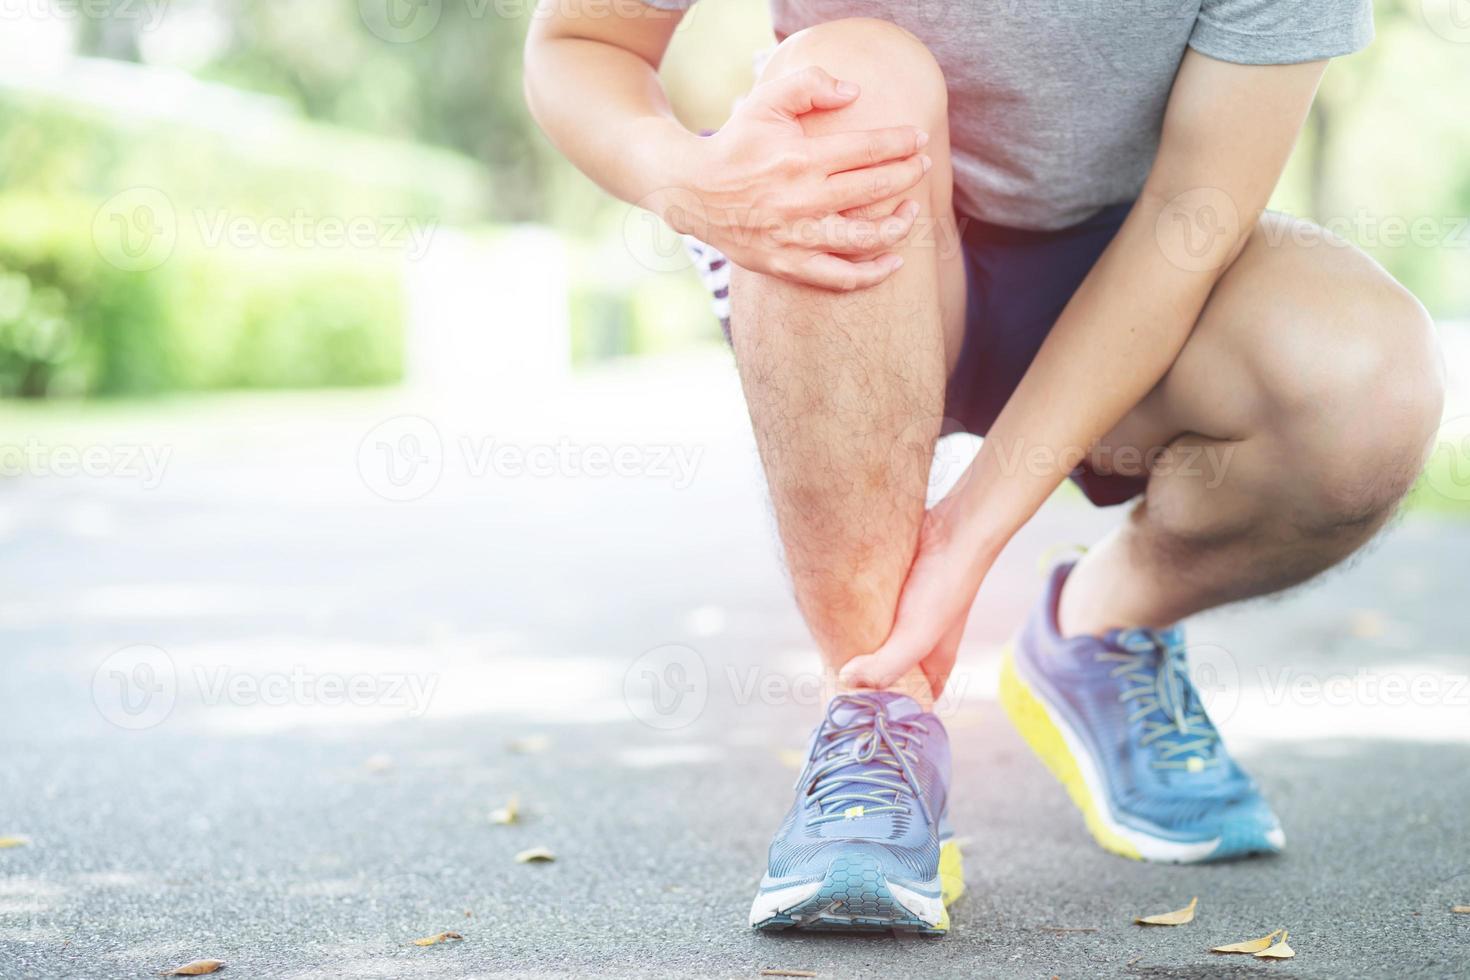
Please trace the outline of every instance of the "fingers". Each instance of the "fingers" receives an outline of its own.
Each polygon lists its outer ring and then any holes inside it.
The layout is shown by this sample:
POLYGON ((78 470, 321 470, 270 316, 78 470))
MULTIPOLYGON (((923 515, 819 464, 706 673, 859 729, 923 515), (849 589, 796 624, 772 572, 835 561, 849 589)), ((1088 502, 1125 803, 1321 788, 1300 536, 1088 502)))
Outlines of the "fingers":
POLYGON ((928 680, 934 700, 939 698, 956 661, 959 646, 966 624, 966 617, 961 617, 939 637, 895 631, 888 641, 874 653, 857 657, 847 662, 839 672, 839 681, 847 687, 880 690, 891 688, 912 669, 917 666, 928 680))
POLYGON ((814 242, 801 242, 833 253, 849 255, 858 254, 866 255, 892 248, 908 235, 920 211, 918 203, 912 200, 904 200, 888 215, 877 220, 857 219, 834 215, 821 220, 815 230, 814 242))
POLYGON ((846 663, 839 672, 839 682, 854 688, 885 689, 891 687, 915 666, 919 667, 929 681, 935 698, 939 696, 954 664, 967 621, 967 615, 960 615, 937 637, 928 625, 922 630, 906 629, 901 622, 882 646, 873 653, 856 657, 846 663))
POLYGON ((872 653, 856 657, 848 661, 839 672, 839 681, 855 688, 883 689, 889 687, 912 668, 918 666, 933 648, 938 636, 925 636, 911 629, 905 629, 900 621, 882 646, 872 653))
POLYGON ((872 204, 891 198, 912 188, 922 180, 932 166, 932 161, 928 155, 924 154, 901 161, 835 174, 827 178, 824 189, 824 207, 830 211, 841 211, 872 204))
POLYGON ((966 619, 960 619, 952 626, 929 656, 925 657, 920 666, 929 683, 932 697, 935 701, 939 700, 957 659, 958 648, 963 636, 966 624, 966 619))
POLYGON ((928 643, 916 643, 913 639, 894 635, 874 653, 853 658, 844 665, 839 673, 839 682, 850 687, 880 690, 888 688, 912 668, 920 664, 931 648, 928 643))
POLYGON ((848 291, 871 287, 886 279, 903 265, 902 257, 889 253, 869 260, 854 261, 825 253, 819 253, 811 256, 797 266, 787 277, 815 286, 836 291, 848 291))
POLYGON ((909 125, 884 129, 833 134, 811 138, 815 159, 823 164, 828 174, 870 167, 890 161, 904 159, 916 153, 929 142, 928 134, 909 125))
POLYGON ((877 285, 903 266, 903 258, 887 250, 902 241, 912 229, 921 209, 916 201, 904 200, 886 216, 874 220, 847 218, 839 215, 801 224, 792 234, 782 239, 782 249, 770 255, 764 262, 746 264, 748 268, 789 281, 837 291, 850 291, 877 285))
POLYGON ((752 98, 784 116, 793 117, 820 109, 836 109, 851 103, 859 93, 859 87, 853 83, 838 80, 822 69, 811 66, 758 85, 752 92, 752 98))

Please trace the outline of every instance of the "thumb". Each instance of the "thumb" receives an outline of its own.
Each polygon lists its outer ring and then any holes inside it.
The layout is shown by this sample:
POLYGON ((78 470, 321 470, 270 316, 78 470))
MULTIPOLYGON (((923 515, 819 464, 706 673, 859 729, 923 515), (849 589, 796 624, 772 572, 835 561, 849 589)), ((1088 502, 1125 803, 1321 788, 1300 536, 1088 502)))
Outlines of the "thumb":
POLYGON ((933 696, 936 701, 941 697, 957 659, 958 649, 966 627, 966 617, 961 617, 940 640, 934 650, 921 662, 920 666, 930 684, 933 696))
POLYGON ((883 645, 872 653, 856 657, 846 663, 839 672, 839 681, 848 687, 880 690, 890 687, 912 668, 920 663, 929 652, 928 644, 917 642, 918 638, 901 635, 896 631, 883 645))
POLYGON ((756 97, 768 107, 787 117, 795 117, 815 110, 840 108, 850 103, 858 96, 860 89, 855 83, 837 80, 823 69, 813 66, 780 77, 762 85, 756 97))

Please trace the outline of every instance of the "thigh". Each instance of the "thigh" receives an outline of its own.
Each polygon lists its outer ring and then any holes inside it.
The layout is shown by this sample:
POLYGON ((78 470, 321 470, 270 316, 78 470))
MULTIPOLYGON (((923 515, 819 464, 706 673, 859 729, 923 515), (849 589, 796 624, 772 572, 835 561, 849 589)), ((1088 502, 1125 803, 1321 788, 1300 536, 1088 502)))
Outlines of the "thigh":
POLYGON ((1028 231, 1001 227, 966 218, 961 220, 964 230, 964 271, 968 288, 963 350, 951 374, 947 412, 963 430, 983 436, 1003 409, 1068 302, 1115 235, 1132 206, 1126 203, 1105 208, 1077 225, 1057 231, 1028 231))
POLYGON ((1352 377, 1374 373, 1384 354, 1400 344, 1409 354, 1406 365, 1422 364, 1433 340, 1423 328, 1424 316, 1415 299, 1365 253, 1309 222, 1276 213, 1263 214, 1242 252, 1216 285, 1179 357, 1158 385, 1103 439, 1092 465, 1101 472, 1110 472, 1124 451, 1136 459, 1186 434, 1219 440, 1242 440, 1307 415, 1344 420, 1357 414, 1349 402, 1358 393, 1352 377))

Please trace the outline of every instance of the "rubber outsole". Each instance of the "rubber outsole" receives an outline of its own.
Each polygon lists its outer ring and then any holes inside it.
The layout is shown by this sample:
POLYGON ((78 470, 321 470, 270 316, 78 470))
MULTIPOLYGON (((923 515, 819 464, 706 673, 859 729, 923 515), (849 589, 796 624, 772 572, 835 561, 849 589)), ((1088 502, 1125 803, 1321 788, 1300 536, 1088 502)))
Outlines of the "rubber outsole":
MULTIPOLYGON (((856 932, 900 932, 939 936, 949 930, 948 906, 964 892, 961 852, 953 840, 941 845, 938 881, 939 899, 929 898, 905 887, 888 882, 875 856, 862 853, 839 856, 832 861, 818 889, 809 895, 802 895, 790 908, 777 908, 774 913, 752 922, 754 928, 765 931, 800 930, 856 932)), ((762 896, 757 896, 756 907, 761 906, 762 896)))

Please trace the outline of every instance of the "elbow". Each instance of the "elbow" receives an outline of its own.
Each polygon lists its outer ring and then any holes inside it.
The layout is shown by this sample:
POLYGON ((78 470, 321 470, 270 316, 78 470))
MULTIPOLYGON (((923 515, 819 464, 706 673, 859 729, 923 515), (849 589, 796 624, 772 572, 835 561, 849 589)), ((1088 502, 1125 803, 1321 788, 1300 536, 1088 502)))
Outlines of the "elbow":
POLYGON ((545 124, 543 113, 543 94, 540 82, 542 75, 541 67, 543 59, 545 40, 539 37, 533 27, 523 50, 522 93, 523 99, 532 118, 544 132, 545 124))
POLYGON ((521 80, 522 96, 533 118, 537 118, 536 103, 536 83, 539 48, 539 43, 534 27, 528 34, 523 50, 521 80))
POLYGON ((554 20, 541 15, 542 6, 537 4, 537 15, 532 17, 522 50, 521 88, 523 98, 533 119, 544 129, 545 100, 548 74, 548 62, 555 60, 555 45, 561 42, 554 20))
POLYGON ((528 69, 523 72, 522 85, 522 96, 531 117, 540 126, 541 122, 537 109, 536 96, 532 72, 528 69))

